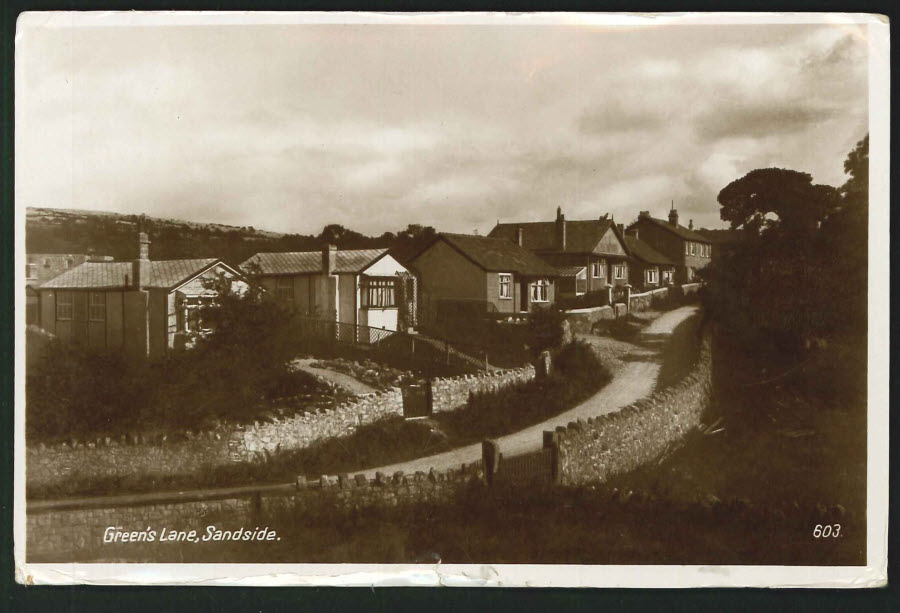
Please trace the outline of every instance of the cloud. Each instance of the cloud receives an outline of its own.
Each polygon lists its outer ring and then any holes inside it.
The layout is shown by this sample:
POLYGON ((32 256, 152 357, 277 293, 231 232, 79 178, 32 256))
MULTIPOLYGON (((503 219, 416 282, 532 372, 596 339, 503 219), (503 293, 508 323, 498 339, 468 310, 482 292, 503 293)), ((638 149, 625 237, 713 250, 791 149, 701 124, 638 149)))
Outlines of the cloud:
POLYGON ((725 103, 726 109, 710 109, 695 120, 697 133, 703 140, 712 141, 727 138, 751 137, 762 138, 774 135, 785 136, 804 130, 840 115, 840 109, 822 106, 809 105, 799 100, 775 103, 771 102, 745 102, 725 103))
POLYGON ((719 224, 715 196, 728 182, 755 168, 775 164, 813 173, 818 182, 841 183, 843 157, 863 135, 867 121, 865 41, 858 32, 836 27, 741 27, 589 28, 294 26, 289 27, 37 29, 22 38, 21 59, 31 67, 17 84, 17 201, 20 205, 103 209, 222 222, 290 232, 317 233, 325 223, 338 223, 374 235, 418 222, 450 231, 488 231, 496 219, 549 220, 560 205, 572 219, 610 213, 627 220, 640 210, 664 212, 672 198, 700 224, 719 224))

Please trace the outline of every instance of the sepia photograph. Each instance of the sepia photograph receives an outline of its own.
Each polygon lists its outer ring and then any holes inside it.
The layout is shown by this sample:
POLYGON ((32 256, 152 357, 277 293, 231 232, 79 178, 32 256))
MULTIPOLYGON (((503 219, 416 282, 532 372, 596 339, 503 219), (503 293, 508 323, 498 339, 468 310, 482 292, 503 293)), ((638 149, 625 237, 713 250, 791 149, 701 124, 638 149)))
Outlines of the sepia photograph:
POLYGON ((293 13, 45 12, 20 15, 15 40, 16 576, 23 583, 579 586, 878 586, 887 582, 889 23, 882 16, 858 14, 293 13))

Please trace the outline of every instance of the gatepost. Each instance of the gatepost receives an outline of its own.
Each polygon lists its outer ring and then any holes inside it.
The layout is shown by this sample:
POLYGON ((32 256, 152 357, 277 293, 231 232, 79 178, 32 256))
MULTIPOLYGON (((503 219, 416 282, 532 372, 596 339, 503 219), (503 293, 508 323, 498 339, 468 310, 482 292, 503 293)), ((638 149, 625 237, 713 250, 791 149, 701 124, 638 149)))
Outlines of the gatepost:
POLYGON ((493 485, 495 475, 499 465, 499 446, 497 442, 493 440, 484 440, 482 444, 482 456, 485 479, 486 483, 489 487, 493 485))
POLYGON ((554 431, 543 431, 543 447, 550 450, 550 479, 551 483, 556 484, 560 483, 559 456, 559 433, 554 431))

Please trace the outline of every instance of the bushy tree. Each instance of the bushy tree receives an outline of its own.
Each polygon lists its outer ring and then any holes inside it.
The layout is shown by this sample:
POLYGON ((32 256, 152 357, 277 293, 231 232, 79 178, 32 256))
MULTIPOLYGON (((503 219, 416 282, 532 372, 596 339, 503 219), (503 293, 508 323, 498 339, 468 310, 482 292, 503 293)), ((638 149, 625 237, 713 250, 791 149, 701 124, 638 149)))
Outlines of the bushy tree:
POLYGON ((866 268, 867 166, 868 137, 848 157, 844 168, 851 176, 842 188, 813 184, 810 174, 776 168, 754 170, 725 187, 718 196, 722 219, 730 222, 732 229, 741 231, 744 240, 735 248, 721 252, 702 273, 707 282, 704 298, 708 312, 736 335, 757 346, 770 342, 782 350, 796 350, 809 346, 812 340, 865 325, 866 268))

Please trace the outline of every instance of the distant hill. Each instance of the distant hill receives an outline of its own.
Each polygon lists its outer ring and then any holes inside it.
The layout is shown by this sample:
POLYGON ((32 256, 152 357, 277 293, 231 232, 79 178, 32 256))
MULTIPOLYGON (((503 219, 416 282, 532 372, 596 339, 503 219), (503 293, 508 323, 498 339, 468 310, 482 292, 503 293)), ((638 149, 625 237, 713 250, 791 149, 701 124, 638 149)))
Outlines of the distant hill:
POLYGON ((84 253, 113 256, 117 260, 133 260, 137 254, 137 233, 142 230, 149 233, 151 241, 151 259, 158 260, 184 258, 219 257, 232 264, 240 264, 256 252, 297 251, 314 251, 331 242, 342 249, 388 247, 402 261, 422 243, 434 234, 434 228, 412 225, 397 233, 387 232, 377 237, 370 237, 334 224, 325 227, 319 235, 284 234, 247 227, 236 227, 212 222, 202 223, 109 212, 46 208, 28 208, 26 214, 26 251, 30 253, 84 253))

